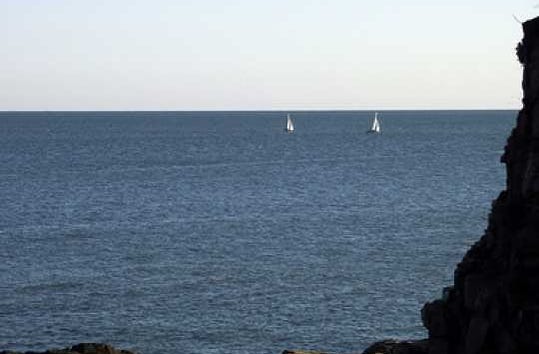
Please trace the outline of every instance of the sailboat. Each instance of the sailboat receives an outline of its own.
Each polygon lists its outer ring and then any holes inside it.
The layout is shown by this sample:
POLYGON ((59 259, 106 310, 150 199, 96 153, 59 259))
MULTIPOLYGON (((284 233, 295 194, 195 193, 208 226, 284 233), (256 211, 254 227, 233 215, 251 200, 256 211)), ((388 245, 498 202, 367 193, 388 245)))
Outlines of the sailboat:
POLYGON ((369 131, 366 132, 369 133, 380 133, 381 131, 380 123, 377 117, 378 117, 378 112, 376 112, 373 120, 372 125, 369 131))
POLYGON ((294 131, 294 125, 292 120, 289 113, 288 115, 287 113, 287 119, 285 131, 289 133, 293 133, 294 131))

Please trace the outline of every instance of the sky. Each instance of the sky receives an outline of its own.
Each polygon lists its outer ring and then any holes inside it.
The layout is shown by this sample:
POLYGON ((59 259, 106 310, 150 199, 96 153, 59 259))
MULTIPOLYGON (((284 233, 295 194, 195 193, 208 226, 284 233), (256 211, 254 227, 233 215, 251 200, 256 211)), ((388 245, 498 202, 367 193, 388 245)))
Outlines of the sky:
POLYGON ((411 0, 405 1, 365 0, 16 0, 0 0, 0 110, 277 110, 432 109, 514 109, 520 107, 522 69, 516 58, 515 48, 522 36, 521 22, 539 15, 538 0, 411 0))

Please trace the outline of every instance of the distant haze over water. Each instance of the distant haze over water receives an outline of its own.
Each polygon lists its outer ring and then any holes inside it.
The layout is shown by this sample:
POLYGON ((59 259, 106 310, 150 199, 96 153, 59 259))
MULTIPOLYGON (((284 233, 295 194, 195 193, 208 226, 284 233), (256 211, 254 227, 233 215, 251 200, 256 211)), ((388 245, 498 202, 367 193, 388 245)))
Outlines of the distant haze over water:
POLYGON ((413 0, 396 2, 344 0, 330 1, 294 0, 251 1, 243 0, 206 0, 196 1, 152 0, 77 1, 63 0, 36 1, 28 0, 1 0, 0 5, 0 33, 5 33, 0 48, 0 110, 109 110, 268 109, 376 109, 381 107, 414 109, 473 108, 516 108, 520 106, 522 68, 515 56, 515 47, 522 37, 521 22, 539 15, 537 0, 511 0, 437 1, 413 0))

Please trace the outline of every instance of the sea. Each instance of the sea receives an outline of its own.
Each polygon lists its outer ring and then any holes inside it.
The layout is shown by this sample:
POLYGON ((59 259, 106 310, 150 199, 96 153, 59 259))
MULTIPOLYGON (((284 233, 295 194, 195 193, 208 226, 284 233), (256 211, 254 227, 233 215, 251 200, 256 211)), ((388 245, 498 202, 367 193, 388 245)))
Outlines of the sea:
POLYGON ((381 134, 366 134, 374 116, 374 111, 106 112, 0 112, 0 350, 40 350, 60 348, 82 342, 103 342, 144 354, 211 353, 279 354, 286 349, 310 349, 342 354, 357 353, 376 340, 426 338, 420 315, 422 304, 441 297, 443 288, 452 284, 454 268, 470 246, 484 233, 491 203, 505 186, 505 167, 499 159, 516 118, 517 111, 469 111, 379 111, 381 134), (293 134, 284 132, 288 112, 296 125, 293 134))

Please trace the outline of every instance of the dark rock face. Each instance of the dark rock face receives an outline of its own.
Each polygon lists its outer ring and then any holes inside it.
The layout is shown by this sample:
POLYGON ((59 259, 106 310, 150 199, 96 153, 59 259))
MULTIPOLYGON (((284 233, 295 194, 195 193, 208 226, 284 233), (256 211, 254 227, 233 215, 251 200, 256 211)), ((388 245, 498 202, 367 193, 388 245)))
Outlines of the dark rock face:
POLYGON ((61 349, 55 349, 49 350, 42 352, 36 352, 30 351, 23 353, 19 352, 5 351, 1 351, 0 354, 136 354, 130 351, 124 350, 119 350, 109 345, 104 344, 92 343, 81 343, 76 345, 69 348, 61 349))
POLYGON ((507 187, 493 203, 486 232, 477 243, 472 246, 455 270, 454 286, 444 289, 442 298, 426 304, 421 311, 423 324, 428 329, 429 339, 419 347, 409 342, 396 342, 388 341, 376 343, 367 349, 364 354, 422 353, 429 354, 539 354, 539 17, 523 23, 524 38, 517 48, 517 55, 524 68, 523 79, 523 107, 518 116, 516 125, 509 138, 502 158, 507 170, 507 187))
POLYGON ((445 289, 443 299, 426 304, 422 311, 422 320, 429 333, 429 354, 539 354, 539 103, 539 17, 523 24, 524 38, 517 48, 517 55, 524 68, 523 83, 523 107, 518 116, 517 123, 510 136, 502 159, 507 169, 507 189, 500 194, 493 204, 486 233, 467 253, 455 271, 454 287, 445 289))

